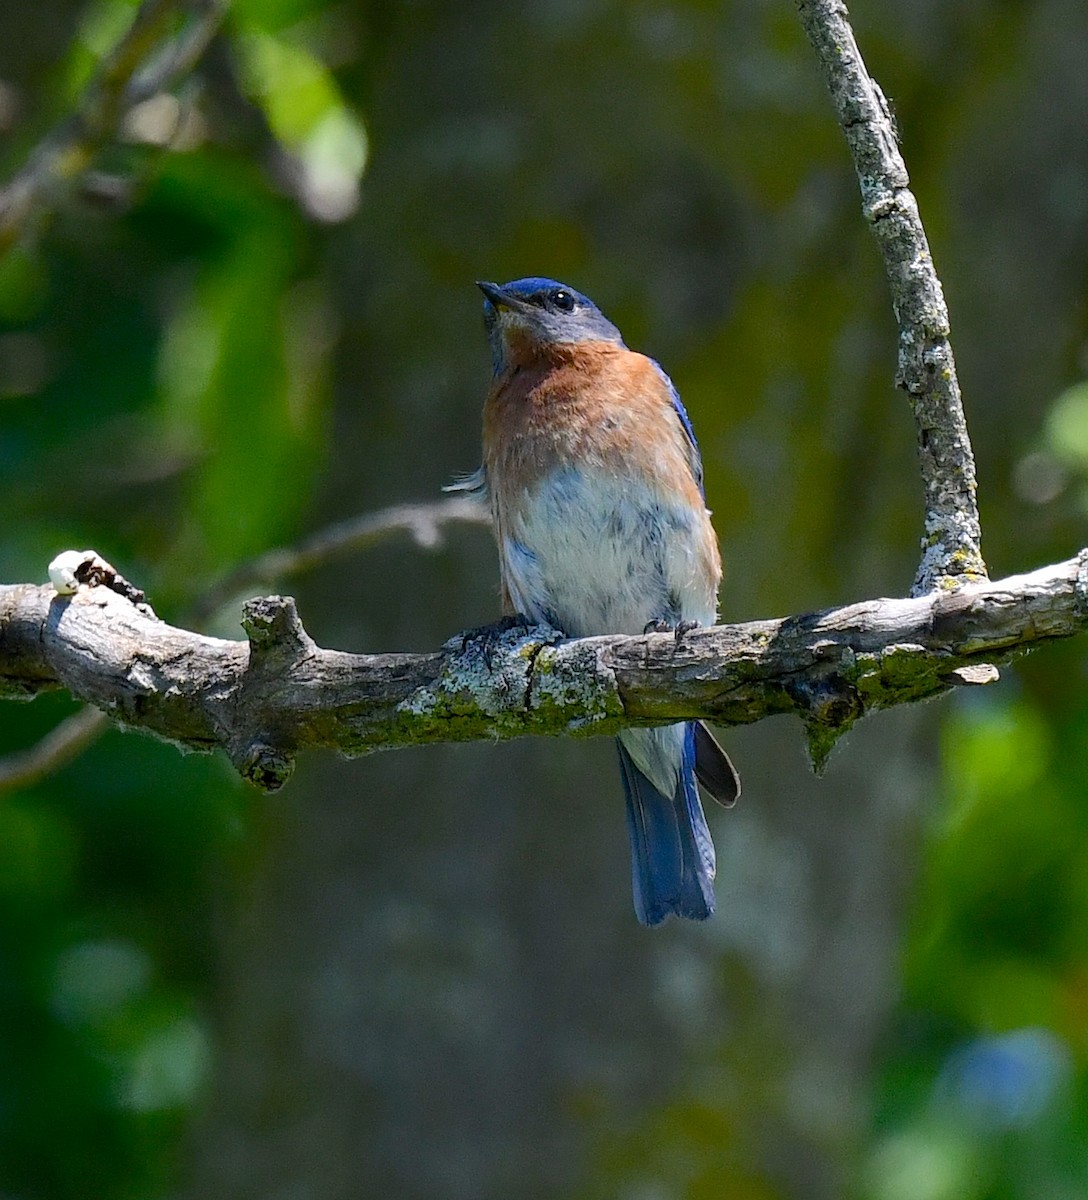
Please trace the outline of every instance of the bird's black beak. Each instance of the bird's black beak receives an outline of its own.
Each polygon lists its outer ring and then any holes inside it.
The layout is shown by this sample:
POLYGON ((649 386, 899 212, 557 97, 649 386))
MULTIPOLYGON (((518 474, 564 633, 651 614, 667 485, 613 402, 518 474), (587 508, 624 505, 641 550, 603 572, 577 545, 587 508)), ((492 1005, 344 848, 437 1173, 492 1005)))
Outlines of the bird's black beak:
POLYGON ((476 281, 476 285, 496 309, 503 308, 513 311, 520 311, 526 306, 521 299, 508 293, 500 286, 494 283, 485 281, 476 281))

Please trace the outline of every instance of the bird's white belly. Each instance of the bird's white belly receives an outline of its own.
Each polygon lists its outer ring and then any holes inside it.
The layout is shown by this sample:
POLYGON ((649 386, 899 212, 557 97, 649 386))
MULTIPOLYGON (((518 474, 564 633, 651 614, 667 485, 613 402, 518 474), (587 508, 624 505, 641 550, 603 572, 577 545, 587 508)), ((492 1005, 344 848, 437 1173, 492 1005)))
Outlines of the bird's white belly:
POLYGON ((705 515, 668 499, 643 478, 591 476, 565 467, 524 492, 512 512, 503 513, 501 550, 507 589, 515 609, 535 619, 549 621, 573 637, 607 633, 641 633, 650 620, 714 622, 716 615, 716 578, 712 578, 704 543, 708 533, 705 515))

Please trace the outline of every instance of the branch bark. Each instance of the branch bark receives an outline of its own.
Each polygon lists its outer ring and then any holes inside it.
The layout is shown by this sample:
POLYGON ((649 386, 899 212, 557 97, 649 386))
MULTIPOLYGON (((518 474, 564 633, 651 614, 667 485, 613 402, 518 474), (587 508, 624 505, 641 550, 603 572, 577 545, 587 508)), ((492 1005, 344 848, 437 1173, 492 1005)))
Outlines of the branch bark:
POLYGON ((243 609, 248 643, 207 637, 165 624, 144 604, 104 582, 62 597, 50 586, 0 586, 0 698, 28 697, 57 686, 101 708, 121 723, 200 751, 224 749, 243 776, 269 790, 285 783, 299 750, 324 747, 349 755, 416 744, 540 734, 602 734, 628 726, 704 717, 724 726, 750 723, 778 713, 795 712, 806 724, 812 758, 819 767, 837 736, 865 713, 997 678, 991 665, 1088 627, 1088 552, 1025 575, 904 599, 879 599, 812 614, 694 631, 677 643, 671 634, 599 637, 564 642, 553 629, 513 629, 499 638, 455 638, 436 653, 358 655, 319 648, 307 635, 289 597, 252 600, 243 609))
MULTIPOLYGON (((239 565, 196 597, 186 614, 198 628, 245 591, 306 572, 341 555, 361 551, 406 532, 421 549, 434 550, 442 544, 445 531, 451 524, 490 525, 490 516, 485 506, 461 496, 438 501, 398 505, 353 517, 322 528, 294 545, 272 549, 239 565)), ((95 742, 110 726, 102 711, 90 706, 70 716, 33 746, 0 758, 0 794, 29 784, 64 765, 95 742)), ((122 590, 116 570, 91 552, 66 556, 73 560, 72 582, 105 582, 115 590, 122 590)))
POLYGON ((976 499, 976 475, 951 345, 947 307, 898 143, 897 130, 884 95, 868 73, 849 24, 843 0, 797 0, 801 22, 817 56, 841 126, 846 137, 860 185, 864 215, 880 246, 900 334, 896 384, 907 392, 914 415, 926 510, 923 552, 911 594, 920 595, 935 588, 986 579, 987 573, 980 547, 981 529, 976 499))

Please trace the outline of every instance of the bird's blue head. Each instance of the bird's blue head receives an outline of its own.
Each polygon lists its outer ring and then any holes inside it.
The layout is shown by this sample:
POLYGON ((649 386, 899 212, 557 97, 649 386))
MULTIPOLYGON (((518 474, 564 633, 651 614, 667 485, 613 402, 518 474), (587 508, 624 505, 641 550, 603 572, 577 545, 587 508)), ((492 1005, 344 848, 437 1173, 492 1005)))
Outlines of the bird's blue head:
POLYGON ((502 285, 481 281, 476 284, 485 295, 484 318, 491 349, 494 369, 497 375, 512 361, 531 357, 535 352, 550 344, 601 341, 624 345, 620 332, 588 297, 568 286, 548 278, 528 277, 502 285))

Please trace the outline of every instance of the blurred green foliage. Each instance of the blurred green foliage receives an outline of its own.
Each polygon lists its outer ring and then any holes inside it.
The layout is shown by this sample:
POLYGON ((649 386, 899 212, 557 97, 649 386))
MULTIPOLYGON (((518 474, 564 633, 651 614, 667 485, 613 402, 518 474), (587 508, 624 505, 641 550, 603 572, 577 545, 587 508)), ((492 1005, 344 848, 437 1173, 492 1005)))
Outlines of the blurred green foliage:
MULTIPOLYGON (((62 545, 96 545, 150 585, 161 613, 180 615, 216 572, 301 529, 326 429, 328 390, 322 284, 313 274, 311 226, 246 153, 205 144, 181 154, 127 146, 108 152, 104 167, 134 173, 139 200, 125 217, 66 206, 47 238, 26 240, 0 264, 0 349, 1 575, 37 579, 47 558, 62 545)), ((227 869, 245 824, 242 795, 222 763, 181 757, 173 748, 112 733, 65 771, 0 802, 0 1025, 0 1191, 20 1196, 146 1197, 170 1190, 186 1116, 209 1081, 211 1045, 203 998, 210 972, 210 880, 227 869)), ((284 145, 312 156, 318 174, 330 142, 355 184, 362 167, 362 134, 325 67, 275 33, 287 17, 257 5, 232 17, 231 39, 242 59, 239 79, 284 145)), ((52 73, 64 111, 133 17, 133 3, 88 5, 70 48, 57 41, 52 73)), ((31 744, 73 708, 60 697, 5 711, 0 742, 7 750, 31 744)))
MULTIPOLYGON (((269 810, 235 783, 226 765, 113 731, 65 769, 0 799, 0 1191, 5 1200, 150 1200, 202 1179, 196 1194, 270 1196, 289 1162, 309 1174, 294 1195, 736 1197, 857 1195, 862 1200, 1058 1200, 1088 1191, 1088 719, 1082 646, 1045 650, 993 689, 930 706, 936 748, 897 766, 859 732, 810 798, 774 730, 747 741, 748 813, 715 825, 724 863, 715 928, 649 940, 627 931, 622 864, 602 863, 584 796, 608 789, 612 761, 585 766, 585 748, 486 748, 299 780, 302 809, 269 810), (884 788, 902 808, 890 834, 865 823, 884 788), (847 942, 854 955, 821 991, 810 983, 847 942), (510 788, 533 779, 545 801, 513 811, 510 788), (535 1027, 520 985, 548 1008, 535 1027), (821 1021, 837 1035, 810 1061, 821 1021), (404 1066, 418 1041, 422 1086, 404 1066), (467 1104, 456 1081, 486 1079, 467 1104), (848 886, 873 865, 871 893, 848 886)), ((201 591, 236 562, 333 518, 434 492, 453 472, 473 466, 484 365, 470 280, 547 272, 583 287, 676 378, 699 433, 728 570, 724 609, 737 619, 795 611, 908 587, 920 525, 908 415, 891 388, 895 330, 842 145, 790 5, 767 0, 508 5, 239 0, 201 66, 170 103, 135 114, 96 168, 123 183, 120 208, 70 195, 0 263, 0 579, 36 581, 59 549, 95 546, 180 623, 201 591)), ((897 112, 917 193, 946 285, 980 475, 986 549, 997 575, 1071 554, 1082 542, 1088 494, 1088 279, 1087 19, 1078 0, 956 0, 926 7, 904 1, 857 12, 860 42, 897 112)), ((305 615, 328 643, 416 649, 492 615, 494 568, 482 543, 458 542, 433 559, 401 546, 309 582, 305 615)), ((49 0, 0 10, 0 115, 9 177, 80 93, 135 12, 128 0, 49 0)), ((0 755, 31 745, 74 710, 64 696, 0 712, 0 755)))

